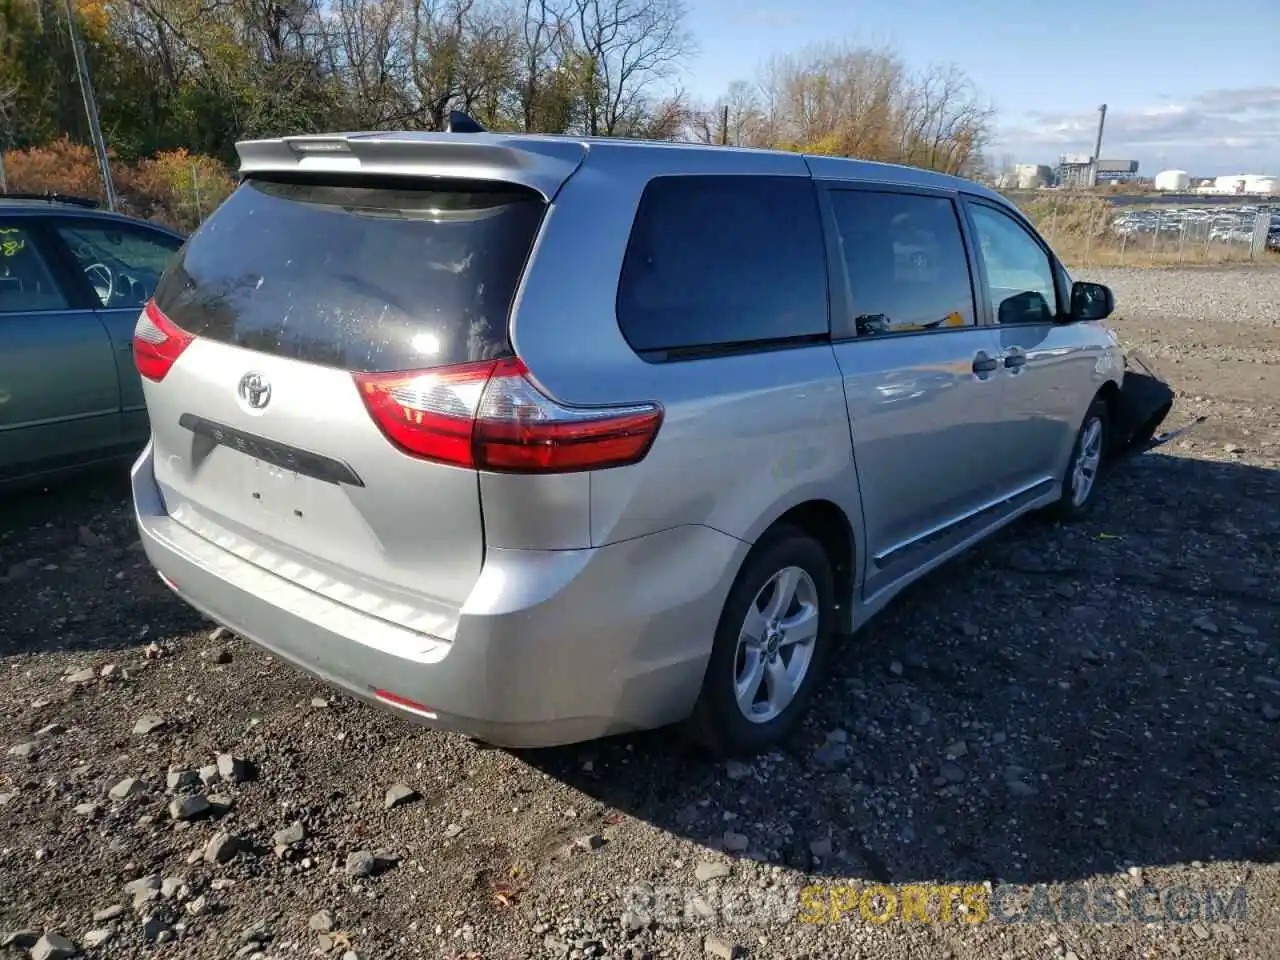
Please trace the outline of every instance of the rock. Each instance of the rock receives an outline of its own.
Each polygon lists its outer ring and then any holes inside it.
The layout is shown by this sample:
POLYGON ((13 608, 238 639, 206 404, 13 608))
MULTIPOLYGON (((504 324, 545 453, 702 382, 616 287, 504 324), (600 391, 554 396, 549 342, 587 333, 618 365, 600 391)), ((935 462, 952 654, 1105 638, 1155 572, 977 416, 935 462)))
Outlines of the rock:
POLYGON ((162 878, 157 874, 152 874, 138 878, 124 885, 124 892, 132 896, 135 895, 140 891, 159 891, 162 886, 162 878))
POLYGON ((198 770, 198 779, 206 786, 211 786, 221 782, 221 777, 216 764, 203 766, 198 770))
POLYGON ((146 786, 139 778, 129 777, 120 781, 109 790, 109 797, 114 800, 121 801, 146 793, 146 786))
POLYGON ((195 916, 200 916, 209 912, 210 908, 210 904, 206 895, 202 894, 186 904, 186 908, 189 913, 195 916))
POLYGON ((114 904, 110 906, 97 911, 93 914, 92 919, 94 923, 107 923, 124 915, 125 909, 121 904, 114 904))
POLYGON ((367 850, 360 850, 349 854, 344 869, 349 877, 360 878, 371 876, 377 868, 377 861, 373 853, 367 850))
POLYGON ((182 821, 194 819, 209 812, 211 807, 209 800, 203 794, 191 794, 174 798, 169 804, 168 809, 169 814, 172 819, 182 821))
POLYGON ((318 709, 323 709, 328 707, 329 703, 327 699, 319 697, 313 697, 310 703, 312 707, 318 709))
POLYGON ((161 717, 153 714, 147 714, 140 717, 133 727, 133 734, 140 736, 145 736, 164 728, 167 722, 161 717))
POLYGON ((168 877, 163 880, 160 893, 162 898, 166 900, 185 900, 190 891, 185 881, 180 877, 168 877))
POLYGON ((458 836, 464 831, 463 827, 457 824, 449 824, 444 831, 445 838, 450 839, 456 838, 458 836))
POLYGON ((31 960, 62 960, 76 956, 79 952, 77 946, 70 940, 58 933, 47 933, 38 939, 31 948, 31 960))
POLYGON ((833 770, 844 764, 848 758, 848 746, 841 744, 827 744, 813 751, 813 761, 824 770, 833 770))
POLYGON ((327 933, 333 929, 335 922, 333 914, 329 909, 321 909, 312 915, 308 921, 308 927, 313 931, 321 933, 327 933))
POLYGON ((910 710, 911 724, 916 727, 924 727, 932 720, 932 714, 928 707, 921 705, 913 705, 910 710))
POLYGON ((103 945, 112 939, 117 931, 113 925, 112 927, 100 928, 91 930, 85 933, 83 937, 84 945, 88 948, 93 949, 103 945))
POLYGON ((245 848, 244 842, 237 835, 224 831, 218 831, 209 841, 204 851, 204 858, 205 862, 221 864, 229 861, 245 848))
POLYGON ((41 936, 38 931, 23 929, 5 933, 0 939, 0 949, 10 948, 27 949, 35 945, 41 936))
POLYGON ((1264 719, 1269 722, 1275 722, 1280 720, 1280 709, 1269 703, 1265 703, 1261 709, 1261 713, 1264 719))
POLYGON ((745 835, 731 831, 726 831, 723 836, 723 845, 725 850, 732 852, 744 852, 748 849, 750 844, 749 840, 745 835))
POLYGON ((831 856, 833 852, 833 843, 830 837, 821 837, 810 842, 809 847, 811 854, 816 857, 822 858, 826 858, 831 856))
POLYGON ((76 685, 85 684, 92 682, 98 678, 98 674, 96 670, 92 668, 86 668, 67 674, 64 678, 65 682, 76 685))
POLYGON ((729 759, 725 765, 725 772, 728 779, 732 781, 736 781, 744 779, 751 775, 752 769, 749 765, 737 760, 729 759))
POLYGON ((1191 624, 1193 628, 1205 633, 1212 634, 1217 634, 1219 630, 1218 626, 1206 616, 1201 616, 1192 620, 1191 624))
POLYGON ((210 632, 208 639, 213 642, 217 642, 222 640, 231 636, 230 631, 225 627, 219 626, 210 632))
POLYGON ((949 761, 944 761, 939 768, 939 775, 949 783, 953 784, 963 782, 966 777, 965 771, 956 763, 949 761))
POLYGON ((604 846, 606 842, 605 838, 598 833, 579 837, 573 842, 577 848, 585 850, 596 850, 604 846))
POLYGON ((273 834, 273 845, 289 847, 302 842, 305 838, 306 834, 304 825, 300 822, 295 822, 273 834))
POLYGON ((113 664, 105 664, 98 673, 101 679, 109 679, 115 675, 118 668, 113 664))
POLYGON ((389 810, 416 800, 419 796, 416 790, 403 783, 394 783, 386 792, 384 799, 384 809, 389 810))
POLYGON ((144 920, 142 926, 142 933, 144 938, 150 942, 156 942, 160 941, 163 935, 169 931, 169 926, 163 917, 159 914, 154 914, 144 920))
POLYGON ((90 527, 83 525, 78 527, 77 536, 77 540, 80 546, 91 549, 101 546, 104 542, 102 537, 92 531, 90 527))
POLYGON ((270 940, 272 936, 270 928, 266 920, 259 920, 244 929, 241 933, 241 941, 248 943, 264 943, 270 940))
POLYGON ((0 807, 7 806, 11 801, 17 797, 17 792, 6 792, 4 793, 0 793, 0 807))
POLYGON ((195 786, 202 781, 195 771, 188 769, 169 770, 166 776, 166 792, 172 794, 186 788, 195 786))
POLYGON ((945 749, 944 754, 947 758, 952 760, 964 757, 968 754, 968 749, 965 741, 961 740, 951 744, 945 749))
POLYGON ((846 745, 849 741, 849 733, 843 729, 837 728, 830 731, 827 735, 826 739, 828 743, 833 744, 846 745))
POLYGON ((891 661, 888 668, 890 673, 895 676, 902 676, 904 671, 903 663, 895 659, 891 661))
POLYGON ((222 779, 232 783, 237 783, 249 780, 252 775, 252 766, 248 760, 225 753, 217 756, 217 770, 222 779))
POLYGON ((9 748, 8 755, 16 758, 28 760, 33 760, 37 758, 41 751, 40 744, 34 741, 27 742, 15 745, 9 748))
POLYGON ((78 815, 91 818, 97 814, 99 809, 96 803, 89 802, 79 804, 74 807, 74 812, 78 815))
POLYGON ((38 730, 35 735, 38 738, 43 739, 57 736, 65 732, 66 728, 62 724, 54 722, 47 725, 38 730))
POLYGON ((726 863, 711 861, 701 861, 695 868, 695 878, 701 882, 708 882, 712 880, 731 876, 731 867, 726 863))
POLYGON ((713 935, 705 937, 704 944, 704 951, 707 955, 724 960, 734 960, 744 955, 739 946, 721 937, 713 935))
POLYGON ((230 811, 234 805, 235 801, 233 797, 225 794, 216 793, 208 795, 209 813, 214 816, 221 816, 230 811))

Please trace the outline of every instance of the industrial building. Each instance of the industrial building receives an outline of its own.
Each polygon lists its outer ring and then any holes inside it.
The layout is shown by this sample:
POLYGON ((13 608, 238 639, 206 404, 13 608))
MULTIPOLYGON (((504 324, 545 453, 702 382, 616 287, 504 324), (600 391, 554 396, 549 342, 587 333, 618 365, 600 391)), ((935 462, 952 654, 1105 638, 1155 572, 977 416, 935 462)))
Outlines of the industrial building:
POLYGON ((1022 190, 1030 190, 1053 185, 1055 181, 1055 173, 1051 166, 1043 164, 1016 164, 1013 170, 1013 186, 1022 190))
POLYGON ((1057 169, 1056 181, 1059 186, 1069 188, 1085 188, 1096 185, 1127 183, 1136 180, 1138 176, 1139 163, 1135 160, 1101 159, 1095 162, 1092 155, 1077 153, 1061 155, 1057 169))
POLYGON ((1179 192, 1187 190, 1191 184, 1191 177, 1186 171, 1178 170, 1169 170, 1158 173, 1154 179, 1154 186, 1156 190, 1162 191, 1179 192))
POLYGON ((1273 176, 1257 174, 1239 174, 1216 177, 1208 191, 1217 194, 1267 195, 1280 195, 1280 178, 1273 176))

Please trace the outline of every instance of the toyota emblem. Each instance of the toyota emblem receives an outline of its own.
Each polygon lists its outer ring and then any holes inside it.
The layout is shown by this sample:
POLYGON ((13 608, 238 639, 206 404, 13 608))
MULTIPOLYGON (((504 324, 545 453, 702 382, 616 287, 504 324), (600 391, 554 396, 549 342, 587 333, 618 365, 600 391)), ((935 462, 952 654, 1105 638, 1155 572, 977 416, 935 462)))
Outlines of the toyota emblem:
POLYGON ((250 409, 261 410, 269 403, 271 396, 271 386, 264 376, 254 371, 246 374, 239 380, 238 391, 239 397, 250 409))

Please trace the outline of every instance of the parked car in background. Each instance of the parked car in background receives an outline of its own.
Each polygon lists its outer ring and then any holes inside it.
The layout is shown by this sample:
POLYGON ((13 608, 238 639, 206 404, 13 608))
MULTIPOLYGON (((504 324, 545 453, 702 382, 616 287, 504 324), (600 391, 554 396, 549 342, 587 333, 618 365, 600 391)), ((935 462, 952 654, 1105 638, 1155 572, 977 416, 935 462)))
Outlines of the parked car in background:
POLYGON ((217 621, 342 689, 405 715, 510 747, 558 744, 681 721, 718 752, 747 754, 775 746, 802 718, 840 634, 857 628, 909 583, 1027 511, 1046 507, 1077 518, 1093 504, 1104 454, 1127 430, 1120 416, 1125 357, 1104 321, 1115 305, 1107 287, 1073 281, 1032 225, 1000 195, 968 181, 912 168, 772 151, 519 135, 378 133, 240 143, 242 184, 176 257, 138 323, 134 344, 154 433, 133 471, 133 494, 144 550, 170 588, 217 621))
POLYGON ((140 379, 132 359, 132 335, 140 309, 152 295, 168 261, 184 242, 182 235, 153 223, 96 209, 91 200, 0 194, 0 484, 22 483, 121 458, 132 459, 145 444, 149 433, 140 379))

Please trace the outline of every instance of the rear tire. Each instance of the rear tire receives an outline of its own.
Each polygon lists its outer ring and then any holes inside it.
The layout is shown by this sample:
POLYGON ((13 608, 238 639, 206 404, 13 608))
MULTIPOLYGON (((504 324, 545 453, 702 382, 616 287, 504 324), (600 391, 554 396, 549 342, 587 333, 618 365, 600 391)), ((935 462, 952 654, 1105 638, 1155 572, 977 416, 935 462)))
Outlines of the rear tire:
POLYGON ((748 756, 772 749, 792 733, 808 709, 815 690, 825 674, 835 624, 834 577, 831 562, 820 542, 797 528, 783 525, 768 532, 751 550, 729 594, 718 625, 701 693, 688 724, 688 731, 699 744, 720 756, 748 756))
POLYGON ((1078 521, 1089 515, 1097 498, 1098 485, 1110 441, 1110 418, 1108 404, 1102 398, 1095 398, 1085 416, 1077 435, 1063 481, 1062 497, 1049 510, 1056 519, 1068 522, 1078 521))

